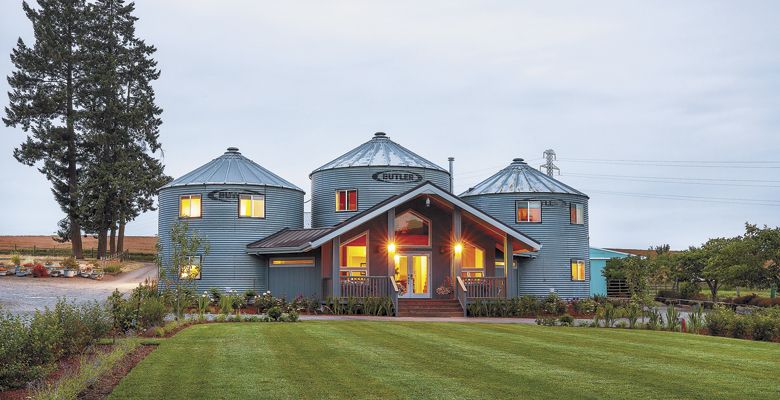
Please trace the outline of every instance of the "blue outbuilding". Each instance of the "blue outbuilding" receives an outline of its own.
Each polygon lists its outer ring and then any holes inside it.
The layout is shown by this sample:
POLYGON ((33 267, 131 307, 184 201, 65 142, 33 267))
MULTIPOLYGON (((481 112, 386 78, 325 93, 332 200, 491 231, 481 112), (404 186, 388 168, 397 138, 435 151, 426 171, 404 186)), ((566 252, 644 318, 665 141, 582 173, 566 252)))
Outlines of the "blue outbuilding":
POLYGON ((633 255, 630 254, 602 248, 590 247, 589 251, 590 255, 590 296, 596 295, 607 296, 607 281, 602 273, 609 259, 618 258, 625 258, 633 255))

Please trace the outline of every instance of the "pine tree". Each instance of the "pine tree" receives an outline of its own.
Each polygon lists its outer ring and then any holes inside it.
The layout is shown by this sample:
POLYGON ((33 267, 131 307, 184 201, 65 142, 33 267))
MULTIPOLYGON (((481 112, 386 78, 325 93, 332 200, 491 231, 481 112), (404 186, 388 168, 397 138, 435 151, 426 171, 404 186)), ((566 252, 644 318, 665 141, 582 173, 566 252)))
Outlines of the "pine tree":
POLYGON ((21 127, 28 135, 26 141, 14 150, 14 157, 21 163, 38 168, 52 184, 52 193, 67 217, 65 233, 69 236, 74 256, 83 259, 78 201, 80 165, 80 134, 77 128, 80 116, 76 107, 79 82, 83 71, 83 54, 79 45, 83 36, 85 0, 38 0, 38 10, 23 1, 23 10, 33 26, 35 42, 30 48, 20 37, 10 57, 15 69, 7 79, 11 88, 3 122, 10 127, 21 127))

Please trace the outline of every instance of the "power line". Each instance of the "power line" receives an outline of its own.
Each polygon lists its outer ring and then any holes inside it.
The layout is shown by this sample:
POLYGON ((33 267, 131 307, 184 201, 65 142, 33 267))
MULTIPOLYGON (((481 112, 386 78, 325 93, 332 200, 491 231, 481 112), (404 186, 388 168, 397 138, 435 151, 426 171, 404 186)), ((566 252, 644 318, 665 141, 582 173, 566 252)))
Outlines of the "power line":
POLYGON ((780 161, 735 161, 731 160, 727 161, 699 160, 646 160, 618 159, 606 159, 584 158, 566 158, 566 160, 587 161, 595 161, 636 162, 641 163, 645 162, 662 163, 691 163, 714 164, 780 164, 780 161))
POLYGON ((677 177, 667 177, 647 176, 625 175, 594 174, 569 173, 568 175, 598 176, 611 177, 620 177, 633 178, 652 179, 675 180, 684 180, 707 181, 739 182, 748 182, 771 183, 780 183, 780 180, 751 179, 739 179, 717 178, 699 178, 677 177))
POLYGON ((601 190, 583 190, 587 193, 594 193, 616 195, 632 197, 663 199, 691 201, 710 203, 732 204, 780 207, 780 201, 776 200, 754 199, 732 198, 677 195, 628 192, 609 191, 601 190))
MULTIPOLYGON (((685 180, 685 178, 668 178, 671 179, 678 179, 676 180, 665 180, 665 178, 659 178, 632 176, 611 175, 585 174, 571 173, 565 176, 569 176, 590 179, 614 180, 621 181, 676 184, 697 185, 720 186, 745 187, 772 188, 780 188, 780 185, 753 184, 737 183, 733 182, 727 183, 721 183, 709 181, 705 182, 690 180, 685 180)), ((738 180, 733 180, 738 182, 738 180)))
POLYGON ((670 163, 657 162, 631 161, 605 160, 568 159, 567 159, 558 159, 561 161, 565 161, 579 163, 604 164, 606 165, 637 166, 648 166, 671 167, 696 168, 718 168, 741 169, 780 169, 780 165, 735 165, 731 164, 727 165, 703 164, 670 163))

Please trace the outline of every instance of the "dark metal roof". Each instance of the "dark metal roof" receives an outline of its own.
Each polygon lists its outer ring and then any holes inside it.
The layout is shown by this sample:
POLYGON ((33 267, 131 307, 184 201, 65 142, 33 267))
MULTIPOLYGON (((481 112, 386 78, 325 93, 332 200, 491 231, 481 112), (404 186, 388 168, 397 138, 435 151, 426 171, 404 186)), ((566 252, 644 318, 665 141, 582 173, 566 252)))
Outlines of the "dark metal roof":
POLYGON ((216 185, 227 184, 250 185, 269 186, 287 188, 303 192, 303 190, 244 156, 234 147, 230 147, 223 155, 188 173, 174 180, 160 189, 180 186, 199 185, 216 185))
POLYGON ((490 177, 479 183, 465 192, 460 194, 461 197, 487 194, 508 193, 564 193, 585 196, 585 194, 539 171, 525 163, 522 158, 515 158, 511 164, 490 177))
POLYGON ((330 232, 333 228, 329 227, 327 228, 305 229, 293 229, 285 228, 265 238, 252 243, 246 247, 254 249, 273 248, 295 248, 303 246, 320 237, 330 232))
POLYGON ((368 141, 328 163, 314 170, 312 173, 329 169, 364 166, 388 166, 415 167, 433 169, 448 172, 447 170, 407 149, 399 144, 389 139, 385 133, 381 132, 377 132, 372 139, 368 141))

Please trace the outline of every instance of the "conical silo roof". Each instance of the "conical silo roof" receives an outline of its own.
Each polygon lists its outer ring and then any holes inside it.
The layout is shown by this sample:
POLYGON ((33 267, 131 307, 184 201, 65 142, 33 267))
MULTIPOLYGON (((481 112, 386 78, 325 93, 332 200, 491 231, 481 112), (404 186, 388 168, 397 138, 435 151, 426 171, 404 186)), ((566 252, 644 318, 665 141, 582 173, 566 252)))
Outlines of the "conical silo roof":
POLYGON ((448 171, 434 163, 422 157, 393 141, 383 132, 377 132, 372 139, 337 158, 314 170, 312 173, 324 170, 339 168, 370 166, 385 166, 414 167, 432 169, 447 172, 448 171))
POLYGON ((530 166, 521 158, 515 158, 511 164, 490 177, 479 183, 460 195, 462 197, 490 194, 507 193, 561 193, 587 196, 583 193, 553 178, 530 166))
POLYGON ((223 185, 228 184, 268 186, 286 188, 303 192, 303 190, 244 156, 240 153, 238 148, 230 147, 225 153, 200 167, 174 180, 160 189, 182 186, 201 185, 223 185))

